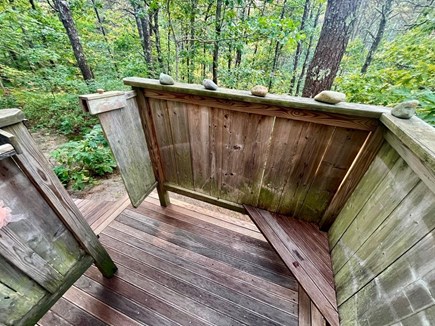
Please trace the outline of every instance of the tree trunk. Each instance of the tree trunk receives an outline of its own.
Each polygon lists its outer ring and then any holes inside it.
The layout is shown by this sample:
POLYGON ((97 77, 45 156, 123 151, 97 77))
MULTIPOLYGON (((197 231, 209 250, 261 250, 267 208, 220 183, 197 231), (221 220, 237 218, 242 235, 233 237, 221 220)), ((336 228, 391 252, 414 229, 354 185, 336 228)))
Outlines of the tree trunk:
POLYGON ((148 15, 146 11, 145 4, 136 0, 131 0, 131 3, 134 10, 134 14, 138 31, 138 32, 143 50, 145 60, 147 64, 149 70, 152 70, 151 46, 150 37, 149 24, 148 19, 148 15))
POLYGON ((325 19, 320 36, 313 58, 308 69, 303 92, 303 96, 308 97, 312 97, 321 91, 330 89, 332 85, 337 72, 351 34, 356 12, 361 1, 349 0, 328 0, 325 19))
POLYGON ((382 39, 385 29, 388 18, 391 12, 392 2, 392 0, 386 0, 383 6, 382 7, 381 14, 381 18, 377 32, 374 40, 370 48, 367 56, 363 66, 362 65, 361 73, 364 74, 366 73, 368 68, 372 61, 374 53, 375 53, 382 39))
POLYGON ((218 81, 218 70, 219 48, 219 41, 221 33, 221 27, 222 5, 222 0, 217 0, 216 4, 215 25, 215 38, 213 54, 212 75, 213 80, 217 85, 218 81))
POLYGON ((296 89, 295 95, 298 96, 300 92, 300 88, 305 75, 307 65, 308 61, 311 51, 313 41, 315 32, 321 12, 322 6, 323 5, 319 4, 317 12, 313 22, 313 31, 310 36, 308 46, 305 55, 304 61, 302 66, 301 73, 299 76, 297 84, 296 89))
POLYGON ((163 55, 162 57, 161 43, 159 25, 159 9, 161 8, 156 8, 152 13, 150 21, 150 25, 153 31, 155 38, 155 45, 157 54, 157 58, 159 65, 159 66, 162 71, 164 70, 163 55))
MULTIPOLYGON (((290 82, 289 93, 293 94, 294 89, 296 81, 297 69, 302 50, 302 41, 298 39, 296 52, 294 57, 293 68, 292 77, 290 82)), ((310 0, 306 0, 305 2, 304 9, 301 21, 300 30, 302 33, 305 29, 306 20, 310 9, 310 0)))
POLYGON ((189 22, 190 33, 189 38, 190 38, 189 43, 189 49, 187 59, 187 67, 188 83, 193 83, 194 58, 195 58, 196 53, 195 44, 195 22, 196 14, 197 0, 191 0, 190 3, 191 4, 189 22))
POLYGON ((86 59, 79 37, 71 12, 68 5, 67 1, 63 0, 55 0, 54 4, 59 16, 59 18, 63 25, 69 38, 78 66, 80 70, 85 81, 88 81, 94 79, 92 71, 87 63, 86 59))
POLYGON ((91 0, 94 10, 96 17, 98 22, 99 28, 102 34, 106 44, 106 46, 108 53, 112 60, 112 63, 114 67, 116 73, 118 74, 119 71, 112 52, 110 46, 105 29, 97 7, 95 1, 96 0, 91 0))
MULTIPOLYGON (((277 63, 279 54, 281 49, 282 49, 282 45, 277 41, 276 41, 274 53, 274 56, 272 64, 272 69, 270 74, 269 83, 268 85, 269 91, 272 89, 274 73, 275 73, 277 63)), ((285 14, 286 4, 287 0, 284 0, 281 11, 280 17, 281 21, 283 19, 285 14)))

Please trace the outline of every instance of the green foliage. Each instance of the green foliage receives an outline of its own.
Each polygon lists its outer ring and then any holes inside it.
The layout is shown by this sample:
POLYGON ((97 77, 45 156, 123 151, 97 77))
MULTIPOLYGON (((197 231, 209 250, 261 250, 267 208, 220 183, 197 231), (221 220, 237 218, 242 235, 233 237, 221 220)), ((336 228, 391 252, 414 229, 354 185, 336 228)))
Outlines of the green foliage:
POLYGON ((57 164, 54 169, 56 174, 65 186, 69 186, 74 190, 83 190, 85 186, 93 183, 96 176, 102 176, 108 173, 112 173, 116 165, 116 163, 105 139, 100 125, 97 125, 79 141, 70 141, 62 145, 50 154, 56 160, 57 164))
MULTIPOLYGON (((350 101, 388 106, 392 107, 401 102, 412 99, 420 100, 420 107, 417 114, 429 123, 435 126, 435 38, 433 33, 435 29, 433 24, 428 22, 413 29, 389 42, 385 42, 376 55, 372 64, 365 75, 361 75, 356 67, 352 67, 349 57, 345 58, 344 65, 347 72, 336 78, 336 87, 347 94, 350 101)), ((350 47, 349 53, 361 51, 361 44, 355 43, 350 47)))

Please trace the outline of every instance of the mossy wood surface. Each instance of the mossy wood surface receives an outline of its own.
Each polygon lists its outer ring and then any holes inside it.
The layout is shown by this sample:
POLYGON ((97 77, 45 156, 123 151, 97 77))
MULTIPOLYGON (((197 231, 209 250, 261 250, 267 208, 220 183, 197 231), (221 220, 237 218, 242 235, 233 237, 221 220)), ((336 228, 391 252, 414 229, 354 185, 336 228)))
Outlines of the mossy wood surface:
POLYGON ((434 319, 435 289, 434 257, 435 247, 434 233, 435 225, 435 194, 422 179, 418 164, 408 158, 414 152, 399 152, 389 144, 402 144, 394 134, 386 133, 387 140, 337 218, 329 231, 329 239, 335 277, 340 316, 343 325, 358 323, 363 324, 384 325, 406 320, 413 320, 419 325, 434 319))
MULTIPOLYGON (((119 95, 125 103, 125 107, 109 110, 108 106, 104 112, 98 111, 98 116, 113 153, 115 157, 133 207, 137 207, 142 201, 154 188, 156 180, 153 171, 147 144, 142 126, 137 104, 134 96, 129 96, 126 100, 126 95, 119 95)), ((88 103, 93 106, 93 101, 88 103)), ((117 103, 123 101, 116 101, 117 103)))
MULTIPOLYGON (((297 216, 305 220, 318 223, 367 138, 373 134, 368 130, 354 129, 286 118, 223 109, 206 102, 201 105, 164 99, 148 98, 161 159, 165 183, 220 200, 241 204, 247 204, 283 214, 297 216)), ((149 90, 144 90, 146 97, 149 90)))

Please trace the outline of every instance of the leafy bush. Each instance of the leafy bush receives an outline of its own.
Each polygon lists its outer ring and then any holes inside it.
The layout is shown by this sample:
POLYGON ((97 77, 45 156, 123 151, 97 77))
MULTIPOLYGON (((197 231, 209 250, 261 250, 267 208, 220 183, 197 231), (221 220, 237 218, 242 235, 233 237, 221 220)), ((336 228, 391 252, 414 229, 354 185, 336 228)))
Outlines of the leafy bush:
POLYGON ((78 141, 71 141, 62 145, 50 154, 55 159, 58 164, 54 169, 54 171, 64 185, 69 186, 74 190, 83 190, 85 186, 94 183, 94 176, 102 176, 108 173, 112 173, 117 166, 107 142, 103 135, 101 125, 96 125, 89 133, 84 136, 82 140, 78 141))

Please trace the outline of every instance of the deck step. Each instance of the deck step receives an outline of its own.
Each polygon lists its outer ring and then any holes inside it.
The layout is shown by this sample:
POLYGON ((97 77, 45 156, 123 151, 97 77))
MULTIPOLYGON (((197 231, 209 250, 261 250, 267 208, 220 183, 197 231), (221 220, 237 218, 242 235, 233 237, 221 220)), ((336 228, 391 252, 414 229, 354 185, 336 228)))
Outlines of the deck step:
POLYGON ((330 325, 333 326, 339 325, 339 320, 334 282, 331 262, 326 234, 322 232, 313 224, 257 208, 245 205, 245 208, 249 215, 268 241, 277 252, 315 305, 330 325))

